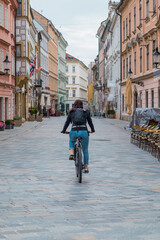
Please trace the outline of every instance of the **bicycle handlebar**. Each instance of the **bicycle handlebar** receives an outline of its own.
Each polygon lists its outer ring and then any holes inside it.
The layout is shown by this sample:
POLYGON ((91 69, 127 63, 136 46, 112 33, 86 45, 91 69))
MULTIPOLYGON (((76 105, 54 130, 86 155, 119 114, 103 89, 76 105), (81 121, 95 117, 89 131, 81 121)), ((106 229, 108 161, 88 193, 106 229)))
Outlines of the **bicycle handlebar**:
MULTIPOLYGON (((66 131, 65 133, 61 132, 61 133, 65 134, 69 134, 71 132, 66 131)), ((87 132, 91 134, 93 132, 89 131, 87 132)))

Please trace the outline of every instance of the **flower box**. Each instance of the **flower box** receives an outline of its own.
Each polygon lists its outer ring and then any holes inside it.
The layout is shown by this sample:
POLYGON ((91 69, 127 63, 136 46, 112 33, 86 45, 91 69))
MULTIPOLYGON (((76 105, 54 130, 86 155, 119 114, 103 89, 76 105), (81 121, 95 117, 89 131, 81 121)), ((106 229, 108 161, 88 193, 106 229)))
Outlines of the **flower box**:
POLYGON ((44 115, 40 114, 42 115, 38 115, 37 118, 37 122, 42 122, 43 121, 42 116, 44 115))
POLYGON ((35 114, 30 115, 32 114, 30 114, 28 120, 29 121, 35 121, 35 114))
POLYGON ((14 129, 14 125, 12 124, 8 125, 6 125, 5 129, 14 129))
POLYGON ((4 127, 0 127, 0 131, 4 131, 5 128, 4 127))
POLYGON ((115 119, 115 114, 108 114, 107 117, 111 119, 115 119))
POLYGON ((22 120, 14 120, 15 124, 15 127, 20 127, 22 124, 22 120))

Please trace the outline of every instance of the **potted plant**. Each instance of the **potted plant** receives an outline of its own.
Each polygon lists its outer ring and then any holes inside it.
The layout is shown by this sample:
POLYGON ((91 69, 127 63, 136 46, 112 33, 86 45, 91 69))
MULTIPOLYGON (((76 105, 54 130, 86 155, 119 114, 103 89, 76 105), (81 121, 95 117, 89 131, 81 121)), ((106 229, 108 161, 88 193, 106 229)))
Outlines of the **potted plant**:
POLYGON ((2 121, 0 121, 0 131, 4 131, 5 127, 5 123, 2 121))
POLYGON ((108 110, 107 113, 107 117, 109 118, 113 118, 111 119, 115 118, 115 110, 108 110))
POLYGON ((6 126, 5 129, 13 129, 15 125, 15 122, 12 120, 6 120, 5 123, 6 126))
POLYGON ((14 119, 15 127, 20 127, 22 124, 22 117, 15 116, 14 119))
POLYGON ((43 120, 42 118, 43 114, 42 116, 40 109, 38 112, 37 118, 37 122, 42 122, 43 120))

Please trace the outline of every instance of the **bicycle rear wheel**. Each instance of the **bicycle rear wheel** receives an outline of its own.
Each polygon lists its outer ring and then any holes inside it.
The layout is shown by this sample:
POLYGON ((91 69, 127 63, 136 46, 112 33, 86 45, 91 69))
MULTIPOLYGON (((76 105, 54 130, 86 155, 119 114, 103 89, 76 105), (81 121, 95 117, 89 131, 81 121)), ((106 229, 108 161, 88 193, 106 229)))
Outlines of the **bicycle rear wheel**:
POLYGON ((82 173, 83 169, 82 158, 82 149, 81 144, 78 148, 78 177, 79 183, 82 183, 82 173))

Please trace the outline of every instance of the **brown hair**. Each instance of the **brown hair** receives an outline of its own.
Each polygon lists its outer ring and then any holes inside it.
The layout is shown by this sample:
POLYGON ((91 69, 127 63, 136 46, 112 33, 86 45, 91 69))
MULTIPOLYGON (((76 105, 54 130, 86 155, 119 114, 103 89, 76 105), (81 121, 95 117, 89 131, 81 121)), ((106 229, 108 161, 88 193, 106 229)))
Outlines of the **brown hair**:
POLYGON ((78 100, 75 101, 73 106, 71 110, 70 108, 69 114, 70 113, 76 109, 78 108, 82 108, 83 110, 83 102, 82 101, 78 99, 78 100))

